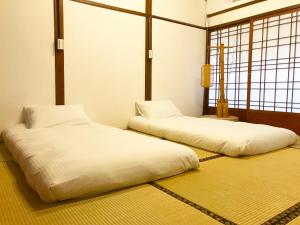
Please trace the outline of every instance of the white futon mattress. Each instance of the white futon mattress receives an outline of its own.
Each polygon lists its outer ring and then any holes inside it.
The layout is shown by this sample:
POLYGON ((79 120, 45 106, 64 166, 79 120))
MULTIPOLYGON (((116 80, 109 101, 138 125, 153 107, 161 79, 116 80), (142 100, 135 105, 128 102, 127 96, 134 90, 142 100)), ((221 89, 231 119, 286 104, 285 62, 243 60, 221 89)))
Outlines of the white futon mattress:
POLYGON ((49 128, 26 129, 24 124, 20 124, 3 132, 3 136, 6 146, 12 154, 15 160, 20 166, 25 175, 27 182, 38 194, 42 200, 49 203, 73 198, 88 196, 159 179, 181 173, 190 169, 194 169, 198 168, 199 162, 198 158, 194 152, 188 147, 170 142, 148 137, 119 129, 97 124, 70 126, 60 126, 49 128))
POLYGON ((254 124, 242 122, 236 122, 206 118, 199 118, 182 116, 158 119, 147 119, 141 116, 135 116, 129 122, 129 126, 131 129, 146 133, 173 141, 185 144, 234 157, 252 155, 264 153, 283 148, 293 144, 298 140, 298 136, 293 132, 287 129, 279 128, 266 125, 254 124))

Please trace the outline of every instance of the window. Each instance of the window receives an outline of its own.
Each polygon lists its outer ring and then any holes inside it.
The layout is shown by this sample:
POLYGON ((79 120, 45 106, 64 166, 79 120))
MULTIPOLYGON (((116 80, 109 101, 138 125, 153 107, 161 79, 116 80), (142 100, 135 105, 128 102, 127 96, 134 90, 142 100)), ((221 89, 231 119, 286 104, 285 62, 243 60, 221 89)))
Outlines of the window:
MULTIPOLYGON (((233 48, 225 49, 225 93, 229 102, 229 108, 256 110, 265 111, 288 112, 300 113, 300 18, 299 9, 277 15, 253 20, 250 22, 220 29, 214 30, 210 32, 210 46, 216 46, 222 43, 226 46, 230 46, 233 48), (249 61, 249 51, 252 57, 249 61), (252 82, 248 86, 248 79, 252 82)), ((208 95, 208 107, 215 107, 219 92, 219 51, 216 49, 210 49, 209 60, 211 65, 213 66, 214 86, 210 88, 208 95)))
MULTIPOLYGON (((231 108, 239 108, 246 109, 247 105, 247 94, 248 72, 248 65, 249 43, 249 23, 245 24, 234 26, 219 30, 211 32, 210 45, 211 47, 218 46, 222 43, 226 46, 230 46, 232 48, 225 48, 224 55, 225 83, 225 94, 228 99, 230 109, 231 108)), ((214 107, 216 106, 217 99, 219 95, 219 50, 215 48, 210 48, 210 63, 213 67, 212 73, 215 81, 214 86, 210 88, 209 93, 209 106, 214 107)))
POLYGON ((253 28, 253 36, 251 80, 251 88, 250 109, 271 111, 294 112, 300 112, 300 36, 299 38, 300 30, 298 12, 293 12, 285 14, 262 19, 254 21, 253 28))

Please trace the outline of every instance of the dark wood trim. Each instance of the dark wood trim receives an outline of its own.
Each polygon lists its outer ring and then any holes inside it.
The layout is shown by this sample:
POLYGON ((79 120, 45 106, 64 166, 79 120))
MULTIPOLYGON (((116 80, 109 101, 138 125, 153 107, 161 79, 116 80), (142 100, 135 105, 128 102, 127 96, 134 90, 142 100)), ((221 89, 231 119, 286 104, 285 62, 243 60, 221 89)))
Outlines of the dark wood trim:
POLYGON ((72 1, 80 3, 85 4, 92 6, 103 8, 111 10, 125 13, 140 16, 144 16, 145 18, 146 14, 145 13, 137 11, 127 9, 113 6, 105 4, 92 1, 88 0, 69 0, 72 1))
MULTIPOLYGON (((269 111, 250 110, 244 109, 238 109, 230 108, 229 111, 230 115, 237 116, 239 117, 240 121, 259 124, 266 124, 278 127, 281 127, 286 128, 292 130, 298 134, 300 134, 300 128, 299 124, 300 118, 300 113, 279 112, 269 111)), ((216 108, 214 107, 207 107, 207 109, 206 114, 209 115, 216 114, 216 108)))
POLYGON ((250 23, 249 44, 248 57, 248 72, 247 95, 247 110, 251 109, 250 108, 251 89, 251 85, 252 67, 252 56, 253 38, 253 32, 254 20, 251 20, 250 23))
MULTIPOLYGON (((293 117, 299 119, 300 119, 300 113, 285 112, 271 111, 267 111, 253 110, 249 110, 249 112, 253 113, 257 113, 262 114, 276 116, 282 116, 293 117)), ((300 127, 299 128, 300 130, 300 127)))
POLYGON ((225 155, 222 155, 218 154, 216 155, 204 158, 199 158, 199 162, 204 162, 209 161, 220 158, 225 157, 225 155))
MULTIPOLYGON (((293 28, 293 17, 291 16, 290 34, 289 45, 289 51, 288 68, 288 74, 287 87, 286 98, 286 102, 290 101, 289 100, 289 85, 291 74, 291 62, 292 54, 291 56, 292 50, 292 46, 293 28)), ((297 11, 296 23, 295 34, 297 34, 297 27, 298 13, 297 11)), ((293 67, 293 73, 295 70, 296 64, 294 62, 293 67)), ((295 35, 295 44, 297 43, 297 39, 296 36, 298 35, 295 35)), ((286 104, 286 111, 288 111, 288 104, 286 104)), ((296 55, 294 55, 294 60, 296 60, 296 55)), ((293 81, 293 86, 294 84, 294 79, 293 81)), ((290 107, 293 108, 293 105, 290 107)), ((295 47, 294 52, 296 49, 295 47)), ((293 100, 292 101, 293 103, 293 100)), ((275 107, 275 104, 274 105, 275 107)))
POLYGON ((243 18, 238 20, 232 21, 225 23, 220 24, 213 26, 208 27, 209 31, 214 30, 231 26, 243 23, 246 23, 253 19, 254 20, 262 19, 266 17, 268 17, 272 15, 276 16, 276 14, 280 14, 285 12, 287 11, 294 10, 300 8, 300 4, 296 4, 296 5, 289 6, 284 8, 274 10, 263 13, 248 17, 243 18))
MULTIPOLYGON (((217 221, 222 224, 231 225, 235 225, 237 224, 219 215, 200 205, 193 202, 174 192, 162 186, 155 182, 154 182, 149 183, 149 184, 161 191, 162 191, 172 197, 190 206, 203 213, 217 221)), ((219 159, 219 156, 218 157, 219 159)))
POLYGON ((249 110, 247 113, 247 122, 253 123, 264 124, 272 125, 273 126, 286 128, 292 130, 298 134, 300 134, 300 128, 299 123, 300 119, 300 115, 299 113, 295 113, 279 112, 267 111, 249 110))
POLYGON ((204 95, 203 99, 204 97, 203 106, 203 115, 208 115, 212 113, 209 113, 209 109, 208 109, 209 107, 208 105, 209 101, 208 103, 209 94, 209 90, 208 88, 204 88, 204 95))
POLYGON ((59 105, 64 105, 65 103, 65 99, 64 80, 64 51, 62 50, 58 50, 57 47, 57 40, 59 39, 63 39, 64 37, 63 16, 63 0, 54 0, 54 29, 55 51, 55 86, 56 104, 59 105))
POLYGON ((232 7, 212 13, 207 15, 208 18, 216 16, 222 14, 232 11, 242 8, 252 5, 266 1, 267 0, 255 0, 242 4, 232 7))
POLYGON ((253 16, 253 19, 258 20, 259 20, 270 17, 271 16, 278 16, 282 14, 290 12, 296 10, 300 8, 300 4, 297 4, 290 6, 274 10, 266 12, 267 13, 264 13, 253 16))
POLYGON ((182 25, 196 28, 198 29, 207 30, 207 28, 205 27, 193 24, 180 21, 164 17, 153 15, 152 14, 152 18, 166 21, 182 25))
MULTIPOLYGON (((294 83, 295 79, 295 74, 296 74, 295 70, 296 58, 295 56, 297 55, 297 48, 295 48, 294 51, 294 55, 293 66, 294 64, 293 68, 293 72, 292 77, 293 84, 292 88, 294 89, 295 81, 294 83)), ((298 20, 299 22, 298 18, 299 12, 297 12, 296 15, 297 16, 296 23, 295 34, 299 33, 298 32, 298 20)), ((294 43, 296 46, 297 40, 297 36, 296 34, 294 43)), ((294 92, 292 92, 292 102, 294 98, 294 92)), ((292 105, 293 107, 293 104, 292 105)))
MULTIPOLYGON (((277 38, 276 55, 276 63, 275 68, 276 66, 275 73, 275 88, 274 93, 275 91, 274 96, 274 107, 273 109, 275 112, 276 108, 277 91, 278 77, 278 69, 279 55, 280 39, 280 30, 281 26, 279 25, 278 27, 277 38)), ((291 29, 290 34, 292 30, 292 17, 291 19, 291 26, 290 24, 291 29)), ((278 20, 279 24, 280 24, 280 18, 281 18, 279 15, 279 22, 278 20)), ((288 47, 291 48, 291 45, 288 47)), ((290 69, 289 69, 288 74, 290 71, 290 69)), ((289 54, 290 56, 290 51, 289 54)), ((289 66, 290 67, 290 63, 289 66)), ((290 38, 291 40, 291 37, 290 38)), ((267 49, 266 50, 267 52, 267 49)))
POLYGON ((151 100, 152 98, 152 59, 149 58, 149 50, 152 50, 152 0, 146 0, 146 13, 145 28, 146 26, 145 33, 146 37, 145 44, 145 100, 151 100))
MULTIPOLYGON (((209 94, 209 88, 204 88, 203 105, 203 115, 208 114, 209 94)), ((210 43, 210 32, 207 31, 206 34, 206 48, 205 63, 208 64, 210 63, 210 47, 209 49, 210 43)))

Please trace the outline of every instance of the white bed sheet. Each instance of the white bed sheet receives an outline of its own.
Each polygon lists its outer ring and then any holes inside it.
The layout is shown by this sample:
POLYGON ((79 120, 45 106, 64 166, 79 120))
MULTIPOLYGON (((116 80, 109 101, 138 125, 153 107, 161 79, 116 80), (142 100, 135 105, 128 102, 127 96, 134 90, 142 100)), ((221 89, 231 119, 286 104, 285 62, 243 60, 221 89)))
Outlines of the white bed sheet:
POLYGON ((60 126, 49 128, 26 129, 23 123, 12 128, 5 130, 3 134, 5 145, 12 154, 15 160, 20 166, 25 175, 27 182, 38 194, 43 201, 48 202, 54 202, 68 199, 88 196, 151 181, 181 173, 190 169, 194 169, 198 168, 199 162, 198 158, 192 150, 185 146, 137 134, 119 129, 97 124, 70 126, 60 126))
POLYGON ((137 116, 130 119, 129 126, 131 129, 135 130, 156 136, 180 143, 182 143, 206 150, 223 154, 233 157, 253 155, 264 153, 283 148, 293 144, 298 140, 298 136, 293 132, 287 129, 279 128, 266 125, 246 123, 244 122, 236 122, 206 118, 200 118, 181 116, 183 117, 175 117, 155 119, 147 119, 141 116, 137 116))

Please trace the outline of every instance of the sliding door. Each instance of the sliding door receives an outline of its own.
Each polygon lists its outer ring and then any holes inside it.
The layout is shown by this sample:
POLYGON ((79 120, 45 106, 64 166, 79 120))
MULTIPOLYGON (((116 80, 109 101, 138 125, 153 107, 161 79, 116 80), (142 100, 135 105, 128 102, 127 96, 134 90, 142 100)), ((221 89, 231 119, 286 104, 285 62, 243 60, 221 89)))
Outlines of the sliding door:
POLYGON ((226 46, 231 48, 225 48, 224 53, 224 67, 226 75, 225 78, 225 93, 228 99, 229 107, 237 109, 246 109, 247 105, 247 94, 248 72, 248 60, 249 46, 250 24, 248 23, 229 27, 215 31, 210 33, 210 46, 212 46, 210 50, 210 57, 209 59, 213 69, 212 74, 214 78, 214 84, 209 90, 209 98, 208 105, 212 107, 216 107, 217 101, 219 94, 219 72, 219 61, 220 53, 219 49, 213 47, 218 46, 222 43, 226 46))
POLYGON ((290 13, 276 16, 254 21, 253 30, 253 56, 252 65, 251 88, 250 109, 269 111, 288 112, 300 113, 300 36, 300 23, 297 12, 290 13))
MULTIPOLYGON (((275 15, 270 15, 260 18, 256 18, 246 23, 233 25, 210 31, 209 35, 210 45, 218 45, 223 43, 232 47, 225 51, 225 92, 229 101, 230 113, 234 115, 240 116, 241 120, 256 123, 264 123, 276 126, 289 128, 300 134, 300 127, 298 126, 300 119, 300 33, 300 20, 299 9, 282 12, 275 15)), ((206 113, 215 113, 216 101, 219 94, 219 50, 210 50, 209 59, 208 59, 213 66, 213 75, 215 78, 214 86, 206 92, 206 113)))

